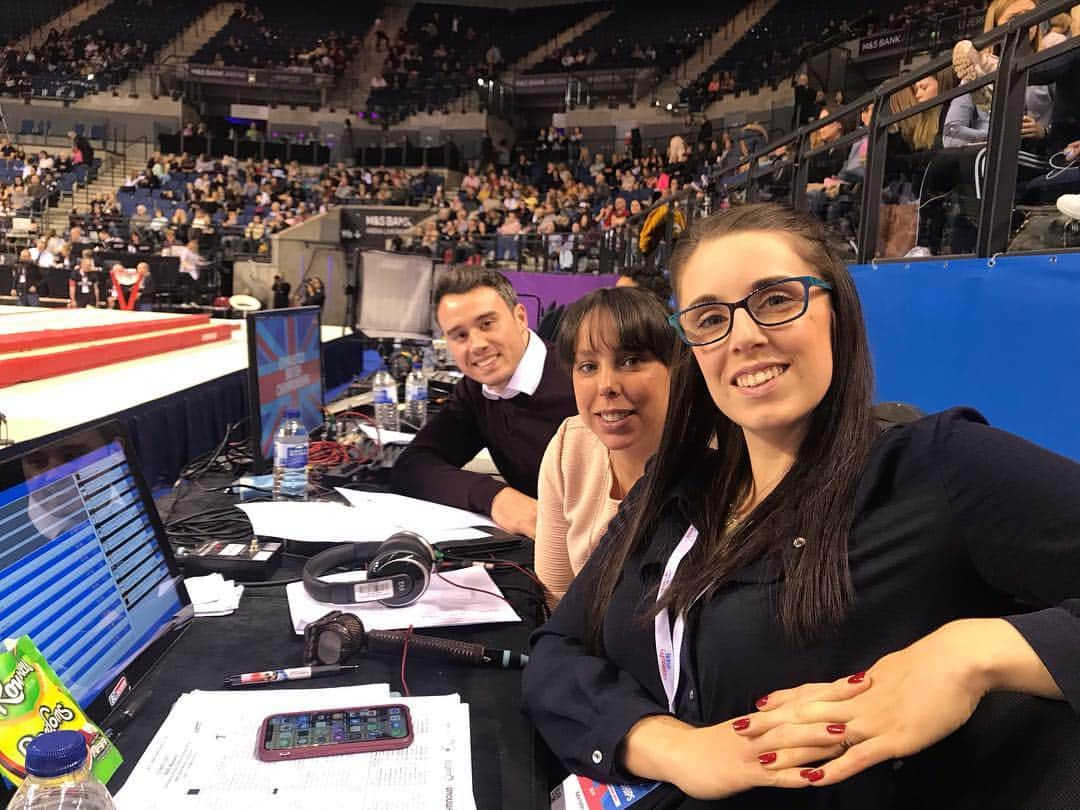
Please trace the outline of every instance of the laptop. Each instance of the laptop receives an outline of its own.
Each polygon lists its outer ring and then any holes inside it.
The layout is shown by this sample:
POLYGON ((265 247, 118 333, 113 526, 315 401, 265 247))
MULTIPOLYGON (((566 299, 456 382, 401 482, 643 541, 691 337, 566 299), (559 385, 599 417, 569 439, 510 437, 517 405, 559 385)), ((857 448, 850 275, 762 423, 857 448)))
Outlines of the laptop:
POLYGON ((95 424, 0 462, 0 640, 29 635, 90 718, 100 724, 189 625, 193 611, 161 523, 122 424, 114 420, 95 424))

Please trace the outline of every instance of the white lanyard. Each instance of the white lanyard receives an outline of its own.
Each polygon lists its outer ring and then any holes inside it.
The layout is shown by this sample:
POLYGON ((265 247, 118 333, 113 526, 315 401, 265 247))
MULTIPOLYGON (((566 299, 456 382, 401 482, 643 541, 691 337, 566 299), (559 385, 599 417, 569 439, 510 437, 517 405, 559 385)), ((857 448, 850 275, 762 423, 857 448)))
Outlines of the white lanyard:
MULTIPOLYGON (((673 623, 673 634, 668 611, 665 607, 654 618, 655 642, 660 677, 668 700, 669 711, 675 713, 675 699, 680 675, 682 642, 685 626, 684 616, 680 614, 673 623)), ((682 560, 693 547, 698 537, 698 530, 691 524, 673 552, 666 565, 658 588, 657 601, 661 600, 670 585, 682 560)))

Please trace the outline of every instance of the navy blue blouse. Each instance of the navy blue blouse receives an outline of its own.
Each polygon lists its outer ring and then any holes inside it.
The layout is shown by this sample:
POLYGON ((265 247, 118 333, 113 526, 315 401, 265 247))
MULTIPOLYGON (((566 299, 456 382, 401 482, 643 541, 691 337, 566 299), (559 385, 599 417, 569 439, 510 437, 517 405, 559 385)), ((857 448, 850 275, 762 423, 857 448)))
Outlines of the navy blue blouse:
MULTIPOLYGON (((783 570, 769 559, 748 566, 688 615, 675 715, 697 726, 719 723, 754 711, 753 700, 773 690, 835 679, 870 667, 874 662, 957 618, 1006 617, 1031 644, 1076 712, 1080 712, 1080 464, 989 426, 974 410, 954 409, 885 431, 877 440, 857 488, 848 559, 857 596, 837 634, 799 650, 785 643, 777 608, 783 570)), ((583 642, 597 554, 590 559, 547 624, 536 631, 524 682, 525 709, 557 756, 572 771, 611 783, 633 779, 618 768, 616 748, 634 723, 648 715, 668 713, 656 663, 652 622, 639 619, 651 606, 663 565, 690 523, 710 473, 707 466, 686 476, 662 506, 651 543, 628 560, 604 621, 605 658, 587 655, 583 642)), ((897 803, 896 764, 884 764, 830 788, 795 791, 756 789, 716 807, 891 807, 897 803)), ((629 497, 601 542, 612 542, 625 520, 629 497)))

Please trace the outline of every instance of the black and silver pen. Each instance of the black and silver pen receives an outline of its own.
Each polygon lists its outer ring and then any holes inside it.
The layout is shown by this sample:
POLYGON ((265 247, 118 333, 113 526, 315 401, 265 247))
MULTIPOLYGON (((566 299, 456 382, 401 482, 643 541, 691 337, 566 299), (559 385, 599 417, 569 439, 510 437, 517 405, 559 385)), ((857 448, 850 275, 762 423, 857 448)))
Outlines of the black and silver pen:
POLYGON ((359 669, 359 665, 319 665, 253 672, 227 676, 224 681, 224 685, 229 687, 264 684, 329 676, 348 671, 359 669))

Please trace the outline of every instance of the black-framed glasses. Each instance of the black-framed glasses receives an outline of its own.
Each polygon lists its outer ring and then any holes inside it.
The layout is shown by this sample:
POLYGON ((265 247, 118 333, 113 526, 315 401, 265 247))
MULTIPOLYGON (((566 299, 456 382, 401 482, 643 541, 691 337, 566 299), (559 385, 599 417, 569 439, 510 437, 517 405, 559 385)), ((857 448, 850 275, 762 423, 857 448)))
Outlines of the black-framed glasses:
POLYGON ((753 321, 764 327, 778 326, 795 320, 804 315, 808 308, 810 290, 815 287, 832 290, 832 284, 810 275, 782 279, 763 285, 739 301, 733 303, 714 301, 700 303, 676 312, 668 317, 669 322, 684 342, 692 346, 702 346, 722 340, 731 332, 735 311, 744 308, 753 321))

